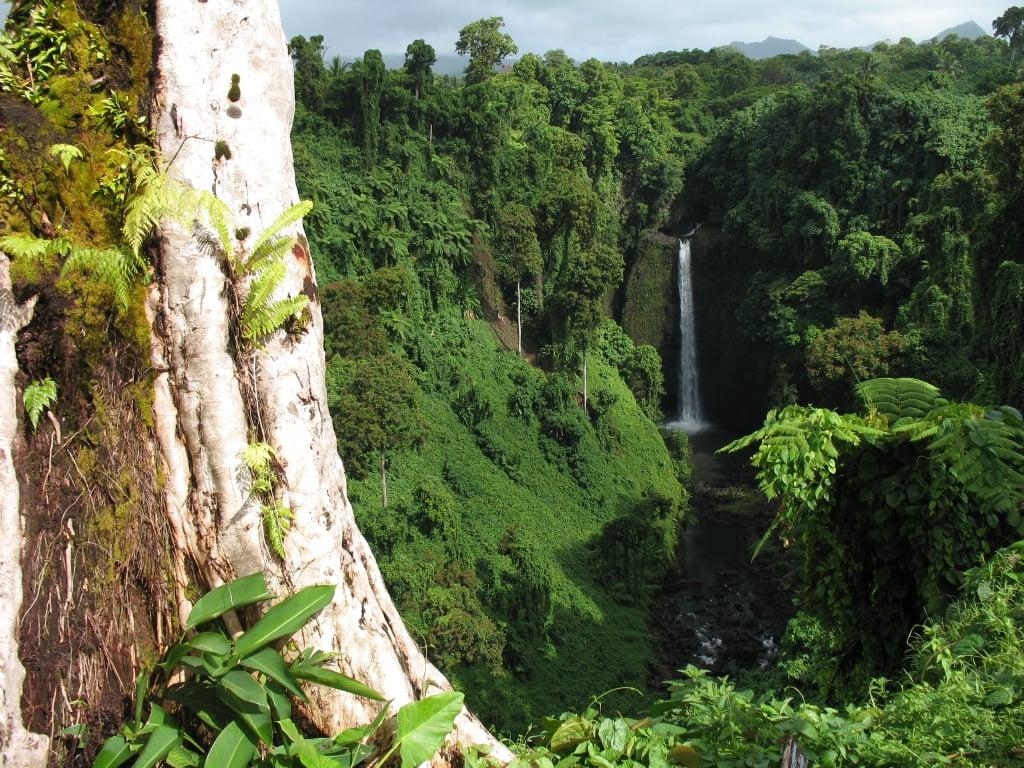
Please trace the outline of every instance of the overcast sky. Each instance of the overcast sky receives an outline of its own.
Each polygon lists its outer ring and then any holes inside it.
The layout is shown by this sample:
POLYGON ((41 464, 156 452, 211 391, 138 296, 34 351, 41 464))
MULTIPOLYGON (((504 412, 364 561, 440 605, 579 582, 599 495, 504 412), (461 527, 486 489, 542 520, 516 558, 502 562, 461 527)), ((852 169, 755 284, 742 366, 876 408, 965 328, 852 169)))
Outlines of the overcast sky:
POLYGON ((503 16, 508 31, 522 52, 542 53, 559 47, 579 61, 592 57, 607 61, 631 61, 644 53, 692 48, 708 49, 734 41, 755 42, 770 36, 794 39, 815 50, 822 44, 838 47, 866 46, 879 40, 909 37, 917 41, 928 39, 947 28, 972 20, 990 33, 991 23, 1013 0, 775 0, 766 3, 753 0, 480 0, 471 3, 464 0, 383 0, 343 2, 336 0, 280 0, 286 36, 323 34, 328 55, 351 59, 374 47, 385 53, 403 53, 409 42, 422 37, 441 54, 453 54, 459 28, 480 17, 503 16))

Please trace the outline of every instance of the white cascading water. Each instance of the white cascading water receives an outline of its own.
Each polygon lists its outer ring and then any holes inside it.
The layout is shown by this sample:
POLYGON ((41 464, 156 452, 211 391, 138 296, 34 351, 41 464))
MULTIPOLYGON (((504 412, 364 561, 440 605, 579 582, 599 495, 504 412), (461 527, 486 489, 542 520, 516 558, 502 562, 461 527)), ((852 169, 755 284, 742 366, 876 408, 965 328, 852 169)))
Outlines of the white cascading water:
POLYGON ((702 413, 699 389, 693 293, 691 278, 691 252, 690 241, 691 233, 679 241, 678 262, 678 284, 680 308, 679 319, 680 342, 679 383, 678 390, 679 414, 676 425, 685 430, 699 430, 705 426, 702 413))

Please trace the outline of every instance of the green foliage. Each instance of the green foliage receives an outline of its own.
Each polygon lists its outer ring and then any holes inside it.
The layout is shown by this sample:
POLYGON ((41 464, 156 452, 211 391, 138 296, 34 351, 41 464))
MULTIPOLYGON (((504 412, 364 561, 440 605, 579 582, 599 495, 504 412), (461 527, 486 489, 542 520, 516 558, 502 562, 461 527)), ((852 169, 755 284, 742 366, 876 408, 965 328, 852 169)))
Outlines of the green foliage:
POLYGON ((833 675, 841 686, 847 677, 891 670, 901 659, 905 634, 928 613, 936 615, 960 581, 960 573, 993 548, 1024 532, 1024 421, 1013 407, 991 408, 945 401, 933 386, 914 379, 875 379, 858 386, 868 412, 860 415, 796 406, 770 412, 763 428, 723 448, 732 451, 757 444, 752 462, 758 469, 757 481, 769 499, 779 499, 779 512, 766 537, 779 525, 802 544, 805 566, 804 609, 838 631, 841 645, 833 675))
POLYGON ((58 398, 56 382, 49 376, 44 379, 32 381, 25 388, 23 395, 23 403, 26 413, 34 431, 37 427, 39 420, 45 410, 51 408, 58 398))
POLYGON ((835 383, 852 384, 889 374, 893 367, 900 367, 901 357, 907 352, 909 344, 905 337, 897 331, 886 331, 879 319, 872 317, 862 310, 856 318, 839 318, 834 326, 812 336, 807 344, 806 365, 809 380, 820 391, 828 391, 829 386, 835 383))
MULTIPOLYGON (((262 574, 252 574, 216 588, 196 602, 186 622, 187 636, 170 648, 156 667, 154 681, 145 672, 138 678, 134 718, 104 743, 94 762, 95 768, 116 768, 121 765, 144 768, 163 762, 179 766, 215 765, 236 768, 248 766, 309 766, 326 762, 356 767, 375 755, 371 740, 380 743, 378 733, 389 712, 386 702, 372 724, 347 730, 334 737, 304 737, 293 720, 293 700, 308 701, 301 685, 304 681, 382 702, 381 696, 370 688, 328 667, 334 656, 308 648, 289 659, 270 644, 292 636, 332 600, 334 587, 309 586, 271 607, 253 626, 233 640, 219 619, 225 613, 271 598, 262 574), (148 702, 150 715, 146 721, 141 718, 148 702), (168 713, 167 702, 175 704, 174 715, 168 713), (182 670, 190 673, 183 682, 182 670)), ((397 711, 394 740, 377 759, 383 765, 397 750, 405 767, 425 762, 440 748, 462 707, 463 694, 450 691, 407 704, 397 711)))
POLYGON ((500 31, 504 24, 504 19, 500 17, 491 17, 478 20, 467 25, 460 30, 455 49, 459 55, 470 55, 470 62, 466 70, 466 83, 480 83, 493 74, 494 70, 505 58, 518 52, 518 48, 510 36, 500 31))
POLYGON ((62 260, 61 277, 82 272, 90 275, 110 290, 117 309, 122 314, 127 312, 132 302, 132 293, 149 266, 144 258, 137 252, 121 247, 101 249, 80 246, 65 238, 46 239, 28 235, 7 235, 0 238, 0 248, 15 257, 44 266, 50 259, 62 260))
POLYGON ((596 768, 640 766, 778 766, 786 742, 793 737, 812 765, 833 766, 872 765, 913 768, 923 765, 1017 766, 1024 737, 1021 690, 1024 635, 1017 617, 1024 594, 1024 542, 1010 546, 968 573, 960 595, 945 618, 926 624, 912 639, 910 673, 896 681, 872 680, 864 702, 836 708, 799 700, 789 688, 784 695, 740 689, 726 678, 717 679, 691 666, 682 671, 682 677, 669 682, 669 698, 654 703, 643 718, 602 715, 596 704, 580 714, 567 713, 546 722, 540 745, 521 749, 517 766, 589 766, 596 768))
POLYGON ((69 144, 53 144, 50 149, 50 154, 60 160, 66 172, 70 172, 70 167, 73 161, 77 160, 79 161, 84 160, 84 156, 81 150, 76 146, 69 144))
POLYGON ((271 551, 281 560, 285 560, 284 538, 290 528, 293 517, 292 511, 274 496, 274 488, 280 482, 281 470, 277 461, 276 451, 269 444, 261 442, 248 443, 242 453, 241 459, 249 471, 250 492, 259 499, 267 544, 271 551))

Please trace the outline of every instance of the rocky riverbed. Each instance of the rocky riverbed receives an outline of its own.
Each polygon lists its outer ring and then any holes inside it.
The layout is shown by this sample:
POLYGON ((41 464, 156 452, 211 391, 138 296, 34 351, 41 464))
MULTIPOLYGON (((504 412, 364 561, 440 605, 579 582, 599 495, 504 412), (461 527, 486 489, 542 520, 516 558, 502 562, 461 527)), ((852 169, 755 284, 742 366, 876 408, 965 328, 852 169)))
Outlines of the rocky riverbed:
POLYGON ((795 556, 773 538, 752 562, 751 555, 775 513, 754 486, 751 472, 743 461, 715 456, 713 450, 726 442, 719 434, 693 436, 696 480, 691 497, 691 514, 682 533, 677 561, 659 590, 650 622, 656 661, 652 668, 652 683, 656 688, 661 682, 678 676, 677 671, 690 663, 723 676, 768 667, 774 659, 787 622, 794 612, 792 597, 797 580, 795 556))

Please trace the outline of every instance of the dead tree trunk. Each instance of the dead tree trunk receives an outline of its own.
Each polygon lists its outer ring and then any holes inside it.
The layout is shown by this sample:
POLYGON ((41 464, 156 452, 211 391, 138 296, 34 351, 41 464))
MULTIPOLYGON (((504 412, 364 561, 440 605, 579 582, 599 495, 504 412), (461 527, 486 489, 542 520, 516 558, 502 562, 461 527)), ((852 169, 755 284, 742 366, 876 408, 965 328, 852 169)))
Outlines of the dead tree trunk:
MULTIPOLYGON (((166 509, 179 552, 177 579, 184 581, 186 556, 211 586, 232 577, 263 570, 282 593, 312 584, 338 584, 335 600, 306 633, 305 643, 338 653, 342 671, 378 689, 395 707, 450 685, 426 659, 406 630, 384 586, 376 562, 354 520, 327 404, 321 315, 309 251, 299 226, 290 229, 298 238, 277 296, 309 295, 311 316, 302 330, 278 330, 257 349, 242 342, 230 281, 224 261, 175 224, 161 226, 157 276, 151 294, 154 368, 160 372, 155 395, 156 424, 166 476, 166 509), (247 492, 248 473, 241 456, 247 443, 259 440, 273 445, 282 470, 275 496, 295 513, 283 563, 270 553, 263 538, 260 503, 247 492)), ((153 117, 161 153, 170 163, 169 174, 195 188, 213 191, 233 212, 242 247, 264 229, 297 200, 289 136, 293 111, 293 75, 276 1, 268 0, 198 3, 158 0, 156 8, 158 51, 153 117), (235 102, 227 98, 235 74, 242 94, 235 102)), ((373 718, 377 704, 330 690, 318 693, 309 715, 328 734, 373 718)), ((511 755, 466 711, 455 726, 457 743, 490 747, 492 756, 506 761, 511 755)))

